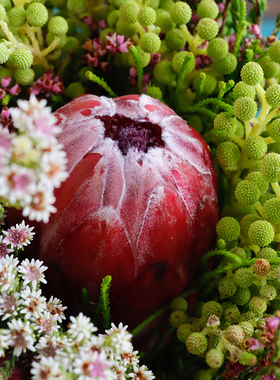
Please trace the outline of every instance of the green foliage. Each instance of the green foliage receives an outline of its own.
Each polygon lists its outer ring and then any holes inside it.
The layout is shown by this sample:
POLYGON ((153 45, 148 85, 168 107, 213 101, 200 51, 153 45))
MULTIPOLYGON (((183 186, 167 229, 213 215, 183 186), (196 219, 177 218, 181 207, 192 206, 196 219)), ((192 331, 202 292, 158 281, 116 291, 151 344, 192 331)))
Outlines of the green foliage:
POLYGON ((103 325, 104 329, 108 329, 110 325, 110 311, 109 290, 111 285, 112 277, 108 275, 109 276, 104 277, 101 284, 100 291, 99 301, 102 315, 103 317, 103 325))

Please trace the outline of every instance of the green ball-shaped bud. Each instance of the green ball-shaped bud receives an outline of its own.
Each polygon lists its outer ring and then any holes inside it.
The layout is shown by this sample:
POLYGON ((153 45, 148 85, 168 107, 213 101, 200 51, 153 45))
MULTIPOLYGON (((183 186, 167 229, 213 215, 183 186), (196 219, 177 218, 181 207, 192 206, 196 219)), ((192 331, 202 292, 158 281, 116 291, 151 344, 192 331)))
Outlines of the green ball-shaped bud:
POLYGON ((264 299, 258 296, 255 296, 254 298, 253 296, 249 302, 249 310, 258 315, 265 313, 265 312, 267 308, 267 301, 264 299))
POLYGON ((148 86, 146 91, 146 95, 153 97, 155 99, 162 100, 162 92, 160 88, 156 86, 148 86))
POLYGON ((176 310, 180 310, 184 312, 186 312, 188 307, 188 304, 186 300, 182 297, 178 296, 171 301, 170 306, 171 310, 176 311, 176 310))
POLYGON ((154 9, 155 9, 159 8, 160 0, 150 0, 148 4, 148 5, 154 9))
POLYGON ((108 14, 107 21, 107 23, 109 27, 114 27, 119 19, 119 11, 120 10, 116 9, 112 11, 108 14))
POLYGON ((240 226, 237 220, 231 217, 226 216, 226 217, 221 218, 216 227, 216 231, 218 236, 218 238, 220 238, 227 242, 230 242, 236 239, 237 239, 240 234, 240 226))
POLYGON ((66 88, 65 93, 65 95, 72 99, 73 99, 84 94, 85 92, 84 88, 80 82, 73 82, 66 88))
POLYGON ((276 298, 277 293, 276 288, 274 286, 270 285, 266 285, 262 287, 261 286, 260 292, 260 296, 267 301, 271 301, 276 298))
POLYGON ((267 102, 271 107, 275 108, 280 106, 280 85, 278 84, 273 84, 267 88, 265 95, 267 102))
POLYGON ((132 24, 127 23, 121 20, 118 20, 116 24, 116 31, 117 33, 125 36, 125 38, 130 38, 134 36, 137 32, 136 27, 132 24))
POLYGON ((25 68, 27 69, 17 69, 15 72, 15 79, 17 84, 25 86, 31 85, 33 83, 35 75, 34 71, 30 68, 25 68))
POLYGON ((239 247, 234 247, 236 248, 232 248, 230 251, 240 258, 240 259, 244 261, 247 257, 246 252, 243 248, 239 247))
POLYGON ((161 46, 161 42, 160 37, 156 34, 151 32, 147 32, 141 36, 140 42, 140 46, 143 51, 147 53, 157 53, 161 46))
POLYGON ((172 66, 171 62, 167 61, 161 61, 155 65, 153 72, 155 78, 157 82, 167 85, 168 84, 172 84, 176 78, 176 74, 172 67, 172 66))
POLYGON ((270 198, 264 203, 263 208, 264 217, 270 222, 273 224, 280 224, 280 199, 278 198, 270 198))
POLYGON ((170 15, 173 20, 176 23, 174 24, 180 25, 187 24, 190 20, 192 15, 192 11, 190 7, 187 3, 180 1, 179 1, 172 5, 172 6, 170 10, 170 15))
POLYGON ((214 129, 219 130, 224 130, 227 135, 230 136, 236 132, 237 126, 237 120, 231 113, 227 112, 221 112, 215 117, 214 122, 214 129))
POLYGON ((219 303, 215 301, 209 301, 205 303, 202 308, 202 315, 206 320, 213 315, 214 315, 220 318, 223 312, 222 306, 219 303))
POLYGON ((239 119, 242 121, 248 121, 254 117, 256 117, 255 116, 257 112, 257 105, 256 103, 252 98, 248 97, 241 97, 243 98, 238 98, 234 103, 234 115, 239 119))
POLYGON ((51 18, 48 24, 48 32, 56 36, 61 36, 66 35, 66 34, 68 30, 68 24, 65 18, 64 18, 60 16, 55 16, 51 18))
POLYGON ((187 69, 186 73, 189 73, 193 71, 195 67, 195 58, 193 54, 193 53, 186 51, 182 51, 175 53, 172 60, 172 64, 173 70, 177 73, 179 73, 181 70, 183 66, 184 60, 185 62, 186 57, 190 57, 189 58, 186 69, 187 69))
POLYGON ((24 8, 13 8, 8 12, 9 24, 10 24, 15 27, 19 27, 23 26, 26 22, 26 12, 24 8))
POLYGON ((0 0, 0 5, 1 5, 5 8, 6 12, 10 11, 13 6, 11 0, 0 0))
POLYGON ((239 288, 247 288, 252 285, 252 284, 254 280, 254 276, 253 272, 250 268, 242 267, 237 270, 234 275, 234 280, 239 288))
POLYGON ((246 180, 254 182, 259 188, 261 193, 261 195, 265 194, 267 191, 269 184, 268 182, 264 180, 260 172, 250 172, 245 178, 246 180))
POLYGON ((178 51, 182 49, 185 45, 186 43, 186 39, 184 33, 179 29, 173 29, 173 30, 167 33, 165 37, 165 43, 167 48, 172 51, 178 51))
POLYGON ((264 156, 261 162, 261 174, 264 179, 270 183, 273 183, 278 182, 280 173, 280 154, 272 152, 264 156))
POLYGON ((78 39, 76 37, 70 36, 71 37, 67 37, 67 40, 65 46, 64 44, 64 49, 67 53, 72 54, 76 52, 79 49, 80 43, 78 39))
POLYGON ((187 316, 184 311, 180 310, 175 310, 170 314, 169 321, 172 327, 178 328, 180 325, 185 324, 186 324, 188 320, 187 316))
POLYGON ((48 19, 48 12, 47 8, 43 4, 36 2, 34 2, 29 5, 26 11, 26 18, 28 22, 31 26, 40 27, 41 27, 47 23, 48 19))
POLYGON ((200 37, 205 40, 209 40, 209 41, 216 37, 219 31, 219 27, 217 23, 217 22, 210 18, 202 18, 198 23, 196 29, 199 36, 200 37))
POLYGON ((211 371, 213 370, 209 369, 211 370, 200 370, 195 373, 194 380, 212 380, 213 378, 212 373, 211 371))
POLYGON ((178 328, 176 332, 177 337, 180 342, 185 343, 189 335, 194 332, 193 328, 191 324, 181 324, 178 328))
POLYGON ((227 142, 223 142, 217 147, 216 152, 216 154, 217 160, 220 165, 224 167, 230 167, 235 165, 238 161, 240 156, 240 152, 239 148, 235 143, 225 141, 227 142))
POLYGON ((260 247, 264 247, 267 246, 273 241, 274 237, 274 230, 272 224, 267 221, 263 220, 259 220, 252 223, 248 231, 248 236, 252 243, 260 247))
POLYGON ((239 325, 242 329, 244 334, 244 338, 247 339, 252 336, 254 332, 254 328, 252 324, 251 323, 247 321, 242 321, 244 322, 239 323, 239 325))
POLYGON ((260 159, 266 154, 267 150, 267 145, 263 137, 259 136, 250 136, 246 139, 245 143, 244 148, 246 155, 247 153, 248 158, 256 159, 260 159))
POLYGON ((229 51, 228 43, 222 38, 213 38, 209 43, 207 49, 207 54, 212 58, 216 60, 218 60, 222 59, 226 57, 229 51))
POLYGON ((268 51, 270 58, 275 62, 279 64, 280 62, 280 40, 273 42, 269 48, 268 51))
MULTIPOLYGON (((140 59, 140 63, 142 67, 146 67, 150 63, 151 57, 152 56, 148 53, 145 53, 140 47, 138 44, 136 47, 138 51, 140 59)), ((136 67, 136 62, 135 64, 134 56, 130 53, 129 52, 128 59, 128 60, 131 66, 136 67)))
POLYGON ((224 360, 224 356, 222 352, 220 350, 216 349, 212 349, 208 351, 206 355, 206 362, 210 368, 218 369, 219 368, 222 366, 224 360))
POLYGON ((11 54, 10 59, 11 62, 15 68, 20 69, 25 69, 31 67, 31 66, 33 62, 33 56, 29 49, 18 49, 11 54))
POLYGON ((248 85, 253 86, 254 86, 258 84, 263 80, 264 74, 262 68, 258 63, 252 62, 248 62, 242 67, 241 72, 241 77, 242 81, 248 85))
POLYGON ((238 362, 243 365, 248 366, 254 367, 257 363, 257 357, 253 354, 249 352, 245 351, 240 351, 239 355, 238 356, 238 362))
MULTIPOLYGON (((209 95, 216 89, 217 85, 217 80, 213 75, 207 74, 204 82, 203 93, 204 96, 208 96, 209 95)), ((198 92, 199 90, 200 85, 201 81, 200 73, 197 73, 199 74, 195 76, 193 84, 194 86, 195 91, 198 92)))
POLYGON ((188 336, 186 340, 186 344, 187 350, 191 353, 195 355, 199 355, 205 352, 207 348, 208 344, 206 337, 201 333, 197 332, 194 332, 188 336))
POLYGON ((231 297, 235 294, 236 290, 236 285, 233 279, 225 277, 220 282, 218 288, 219 293, 222 298, 226 298, 231 297))
POLYGON ((137 20, 138 15, 139 11, 139 6, 135 1, 131 0, 122 3, 121 7, 120 5, 119 14, 120 20, 127 23, 135 23, 137 20))
POLYGON ((244 335, 243 331, 241 327, 237 325, 231 325, 224 330, 223 333, 224 336, 227 341, 235 346, 240 347, 244 342, 244 335))
POLYGON ((197 13, 200 19, 207 18, 216 19, 219 13, 219 8, 215 1, 213 0, 201 0, 197 7, 197 13))
POLYGON ((8 61, 10 55, 10 51, 7 46, 3 43, 0 43, 0 64, 3 64, 8 61))
POLYGON ((231 324, 234 323, 238 322, 240 318, 240 312, 237 306, 238 305, 232 305, 225 310, 224 314, 224 318, 227 322, 231 324))
POLYGON ((86 11, 85 5, 85 1, 83 0, 68 0, 67 3, 67 7, 71 13, 73 13, 79 15, 84 12, 86 11))
POLYGON ((267 79, 269 79, 277 76, 279 72, 279 68, 280 68, 279 64, 275 62, 271 59, 269 55, 268 55, 264 57, 259 61, 264 73, 264 77, 267 79))
POLYGON ((222 73, 220 74, 226 75, 231 74, 236 69, 237 65, 237 60, 234 54, 230 53, 227 53, 227 55, 221 59, 216 59, 214 62, 214 66, 217 72, 222 73))
POLYGON ((241 81, 237 83, 236 84, 233 89, 232 95, 234 100, 237 100, 238 98, 245 97, 249 97, 253 99, 255 98, 256 92, 254 87, 246 84, 242 81, 241 81))
POLYGON ((260 192, 259 188, 256 184, 252 182, 247 180, 242 180, 244 181, 239 182, 235 189, 235 195, 238 202, 245 205, 252 205, 258 201, 260 197, 260 192))
POLYGON ((276 142, 280 142, 280 118, 276 118, 278 119, 273 120, 271 124, 269 126, 268 130, 270 135, 276 142))
POLYGON ((55 35, 51 33, 47 33, 46 37, 46 41, 49 46, 57 37, 59 40, 57 46, 56 44, 56 49, 62 49, 66 44, 68 39, 66 35, 60 36, 55 35))
POLYGON ((146 6, 142 8, 138 14, 138 20, 141 25, 145 27, 152 25, 155 23, 157 16, 156 12, 152 7, 146 6))
POLYGON ((240 223, 240 227, 241 235, 245 237, 248 237, 248 233, 250 225, 257 220, 260 220, 260 217, 256 214, 248 214, 241 219, 240 223))
POLYGON ((261 249, 256 253, 256 257, 258 258, 262 258, 267 259, 267 260, 272 258, 276 258, 278 257, 277 252, 273 249, 269 247, 266 247, 261 249))
POLYGON ((157 18, 155 24, 158 27, 160 27, 162 33, 166 33, 170 31, 175 28, 176 25, 168 12, 162 9, 158 9, 156 13, 157 13, 157 18))
MULTIPOLYGON (((234 304, 238 306, 242 306, 246 305, 249 301, 251 297, 251 295, 250 291, 248 287, 243 287, 245 288, 238 287, 236 292, 234 296, 232 297, 231 301, 235 303, 234 304)), ((255 278, 251 277, 251 281, 253 281, 253 279, 255 278)))

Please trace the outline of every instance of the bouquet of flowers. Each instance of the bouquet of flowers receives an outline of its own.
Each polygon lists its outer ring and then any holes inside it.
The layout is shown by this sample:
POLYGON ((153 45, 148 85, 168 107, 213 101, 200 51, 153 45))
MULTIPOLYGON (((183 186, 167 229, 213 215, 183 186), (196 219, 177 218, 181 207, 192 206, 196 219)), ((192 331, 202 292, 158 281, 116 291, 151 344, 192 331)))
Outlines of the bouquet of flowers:
POLYGON ((0 377, 4 379, 145 380, 280 379, 280 42, 277 37, 280 27, 280 15, 271 36, 262 37, 261 22, 267 7, 266 0, 248 0, 230 0, 0 0, 0 101, 0 377))

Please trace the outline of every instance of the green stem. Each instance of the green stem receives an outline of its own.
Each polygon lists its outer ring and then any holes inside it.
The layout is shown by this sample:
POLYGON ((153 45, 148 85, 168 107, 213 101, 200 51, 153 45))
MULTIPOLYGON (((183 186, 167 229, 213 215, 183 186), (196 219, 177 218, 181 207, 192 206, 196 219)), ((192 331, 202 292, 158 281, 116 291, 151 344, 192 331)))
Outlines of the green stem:
POLYGON ((135 63, 137 72, 138 86, 138 93, 141 94, 142 92, 142 85, 143 71, 143 67, 140 60, 140 56, 138 51, 136 47, 134 45, 130 45, 129 50, 133 56, 135 63))
POLYGON ((280 199, 280 187, 278 182, 274 182, 276 183, 271 183, 271 185, 278 199, 279 197, 280 199))
POLYGON ((117 95, 107 84, 104 80, 103 78, 100 78, 96 75, 89 71, 87 71, 85 75, 88 79, 98 84, 102 87, 108 92, 110 96, 115 97, 117 97, 117 95))
POLYGON ((188 63, 191 58, 189 55, 186 56, 181 69, 179 75, 178 74, 177 86, 175 90, 173 106, 176 111, 178 103, 179 96, 183 83, 185 76, 187 72, 188 67, 188 63))

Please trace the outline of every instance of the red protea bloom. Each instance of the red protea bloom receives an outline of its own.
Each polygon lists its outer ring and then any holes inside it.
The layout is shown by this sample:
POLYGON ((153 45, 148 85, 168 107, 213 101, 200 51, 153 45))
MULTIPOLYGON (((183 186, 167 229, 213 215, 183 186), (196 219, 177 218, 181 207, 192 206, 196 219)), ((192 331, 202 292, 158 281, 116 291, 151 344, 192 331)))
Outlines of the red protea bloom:
MULTIPOLYGON (((112 99, 85 94, 67 104, 55 113, 62 131, 58 138, 67 153, 69 177, 56 192, 56 207, 58 211, 42 229, 41 244, 41 259, 51 267, 57 267, 62 286, 66 285, 72 302, 81 298, 81 289, 85 286, 92 301, 98 300, 100 282, 108 273, 113 277, 110 298, 114 318, 129 324, 129 329, 185 288, 196 274, 200 259, 213 241, 218 214, 215 174, 207 145, 201 136, 168 107, 159 101, 145 95, 130 95, 112 99)), ((52 281, 57 277, 52 275, 52 281)))

